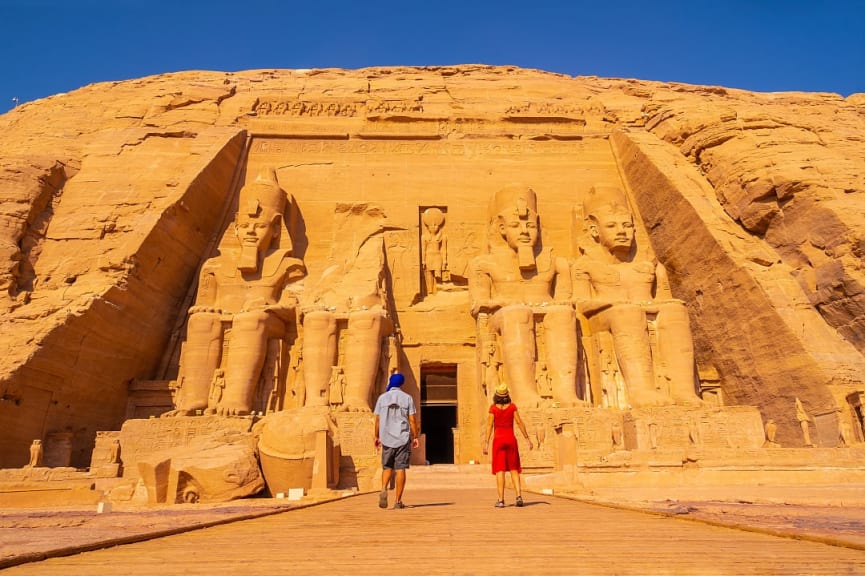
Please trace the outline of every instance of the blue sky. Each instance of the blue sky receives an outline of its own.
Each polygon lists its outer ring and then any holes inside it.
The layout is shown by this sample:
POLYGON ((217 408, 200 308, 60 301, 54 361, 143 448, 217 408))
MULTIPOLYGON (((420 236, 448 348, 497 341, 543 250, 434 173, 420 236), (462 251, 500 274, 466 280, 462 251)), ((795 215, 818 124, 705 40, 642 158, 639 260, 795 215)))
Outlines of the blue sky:
POLYGON ((865 92, 865 0, 820 1, 670 0, 521 1, 423 0, 382 1, 168 0, 0 0, 0 114, 13 106, 15 96, 22 103, 96 82, 130 79, 153 74, 194 69, 230 71, 261 68, 359 67, 386 65, 508 64, 574 75, 592 75, 716 85, 760 91, 865 92))

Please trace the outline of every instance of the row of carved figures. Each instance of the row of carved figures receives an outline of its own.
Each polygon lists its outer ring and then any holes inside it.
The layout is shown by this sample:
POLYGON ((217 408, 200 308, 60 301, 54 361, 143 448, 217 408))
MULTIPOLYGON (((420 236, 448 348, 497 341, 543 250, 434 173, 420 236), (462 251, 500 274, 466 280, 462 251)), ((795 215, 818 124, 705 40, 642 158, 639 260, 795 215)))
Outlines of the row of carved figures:
MULTIPOLYGON (((478 320, 481 384, 490 391, 498 380, 507 380, 516 402, 537 406, 545 395, 564 405, 590 401, 597 405, 696 403, 693 347, 685 305, 671 296, 664 268, 654 261, 636 259, 633 216, 623 193, 617 188, 594 187, 581 205, 587 239, 573 264, 541 246, 536 194, 527 186, 512 185, 497 191, 490 206, 488 248, 469 264, 470 313, 478 320), (584 357, 590 386, 581 392, 578 381, 579 359, 584 357), (539 369, 544 372, 542 390, 537 387, 539 369)), ((294 204, 270 171, 240 189, 238 212, 218 255, 206 261, 201 270, 195 303, 188 311, 187 334, 182 347, 173 415, 212 413, 231 415, 250 413, 268 355, 269 342, 296 333, 295 356, 303 361, 302 406, 330 405, 335 366, 340 366, 340 400, 345 410, 369 410, 371 395, 382 373, 382 346, 391 347, 395 330, 386 291, 382 225, 364 227, 370 232, 350 247, 334 247, 342 257, 325 270, 317 286, 300 288, 297 281, 307 275, 302 261, 293 255, 292 239, 286 223, 293 221, 294 204)), ((447 238, 443 231, 444 213, 436 207, 422 212, 422 266, 427 294, 435 294, 437 284, 447 280, 447 238)), ((368 222, 384 216, 378 210, 363 215, 368 222)))

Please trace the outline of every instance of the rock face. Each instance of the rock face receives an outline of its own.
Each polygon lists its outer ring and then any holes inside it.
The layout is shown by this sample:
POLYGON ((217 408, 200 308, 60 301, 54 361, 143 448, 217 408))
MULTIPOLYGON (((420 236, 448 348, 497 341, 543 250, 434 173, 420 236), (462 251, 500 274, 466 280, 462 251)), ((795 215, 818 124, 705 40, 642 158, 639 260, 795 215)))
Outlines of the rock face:
MULTIPOLYGON (((498 370, 500 361, 475 353, 479 338, 467 289, 472 261, 487 250, 491 195, 513 182, 523 182, 537 194, 540 245, 572 263, 580 254, 577 206, 594 185, 611 185, 624 190, 634 217, 637 250, 665 267, 673 297, 686 305, 705 402, 710 384, 718 386, 725 405, 753 405, 777 424, 776 440, 783 445, 804 445, 795 398, 813 420, 815 444, 832 447, 845 432, 850 441, 863 441, 862 393, 865 370, 865 95, 790 93, 763 94, 713 87, 566 76, 515 68, 465 67, 180 73, 91 86, 20 106, 0 117, 0 422, 0 468, 26 465, 32 441, 63 437, 71 466, 86 466, 98 430, 118 430, 129 416, 141 415, 136 382, 177 380, 188 309, 196 302, 197 278, 205 261, 225 252, 241 186, 268 169, 295 201, 291 256, 303 260, 306 277, 293 285, 300 306, 279 360, 264 367, 277 377, 251 401, 253 412, 309 406, 311 394, 328 394, 325 403, 363 412, 365 398, 351 397, 396 368, 407 374, 407 390, 431 409, 420 418, 459 430, 453 460, 480 459, 484 372, 498 370), (303 358, 320 353, 306 338, 335 343, 315 380, 304 383, 303 358), (374 371, 343 370, 371 353, 365 332, 384 342, 374 371), (376 261, 368 286, 351 279, 358 262, 376 261), (325 294, 335 270, 355 294, 325 294), (425 229, 432 207, 442 214, 440 229, 425 229), (443 253, 426 260, 430 233, 443 253), (442 420, 433 407, 453 409, 442 420)), ((341 430, 341 446, 362 460, 370 450, 341 430)), ((586 370, 576 374, 578 396, 590 399, 586 370)))

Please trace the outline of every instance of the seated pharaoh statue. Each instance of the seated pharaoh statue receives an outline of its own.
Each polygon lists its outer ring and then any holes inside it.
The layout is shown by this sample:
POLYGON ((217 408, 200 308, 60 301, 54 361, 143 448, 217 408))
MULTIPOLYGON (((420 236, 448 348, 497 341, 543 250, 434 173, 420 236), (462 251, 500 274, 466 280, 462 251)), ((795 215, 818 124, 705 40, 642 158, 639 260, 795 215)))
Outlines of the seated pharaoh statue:
MULTIPOLYGON (((638 258, 633 216, 623 191, 612 187, 593 187, 582 205, 588 239, 580 245, 581 254, 574 264, 574 295, 577 311, 584 316, 590 333, 610 332, 617 367, 625 385, 626 398, 624 404, 636 407, 671 404, 696 404, 700 402, 695 392, 695 374, 693 344, 686 307, 682 301, 672 298, 666 271, 662 265, 651 260, 638 258)), ((597 381, 601 374, 589 374, 592 379, 593 402, 597 405, 602 403, 600 387, 597 381)), ((599 353, 587 346, 588 354, 599 353)), ((608 399, 614 395, 613 391, 606 390, 608 399)), ((593 360, 589 358, 590 372, 593 360)))
POLYGON ((305 275, 302 261, 292 256, 292 241, 286 225, 293 203, 277 183, 275 174, 271 172, 242 187, 240 192, 237 215, 230 229, 233 239, 223 238, 218 255, 207 260, 202 267, 195 304, 188 310, 187 338, 182 347, 175 399, 175 410, 164 415, 191 415, 199 413, 216 413, 222 415, 242 415, 250 413, 265 361, 269 339, 285 337, 287 325, 296 321, 296 299, 285 287, 305 275))
MULTIPOLYGON (((546 365, 554 402, 570 405, 580 402, 576 392, 577 343, 575 315, 571 305, 571 279, 567 261, 554 255, 551 249, 541 247, 536 193, 525 185, 510 185, 498 191, 491 202, 488 252, 477 257, 470 263, 469 288, 472 300, 471 312, 478 322, 479 338, 478 349, 491 357, 481 364, 494 367, 500 362, 514 402, 528 407, 540 405, 542 398, 536 387, 536 362, 540 356, 546 365), (536 342, 536 323, 542 325, 544 336, 540 342, 536 342), (543 353, 538 354, 538 343, 543 347, 543 353)), ((495 377, 495 369, 484 370, 484 386, 490 396, 497 384, 488 380, 495 377)))
POLYGON ((337 205, 335 230, 330 259, 332 264, 323 271, 317 284, 304 291, 302 299, 302 329, 303 389, 298 391, 303 397, 302 405, 308 407, 332 406, 339 411, 371 412, 371 400, 379 374, 383 342, 393 331, 393 323, 388 313, 385 270, 384 231, 386 218, 379 208, 363 204, 337 205))

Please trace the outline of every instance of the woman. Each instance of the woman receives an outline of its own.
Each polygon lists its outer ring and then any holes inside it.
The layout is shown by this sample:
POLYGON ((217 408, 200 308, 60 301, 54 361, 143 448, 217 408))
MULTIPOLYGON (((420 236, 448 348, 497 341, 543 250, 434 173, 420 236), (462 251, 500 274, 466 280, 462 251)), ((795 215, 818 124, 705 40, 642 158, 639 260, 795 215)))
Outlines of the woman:
POLYGON ((511 401, 507 385, 503 383, 496 388, 492 404, 489 410, 486 432, 483 445, 483 453, 487 455, 490 437, 495 433, 491 460, 492 464, 492 472, 496 475, 498 498, 495 507, 500 508, 504 507, 505 472, 509 470, 516 493, 516 507, 522 507, 521 486, 520 473, 522 472, 518 447, 513 427, 514 421, 528 442, 529 450, 533 449, 533 445, 526 430, 525 426, 518 413, 517 408, 511 401))

